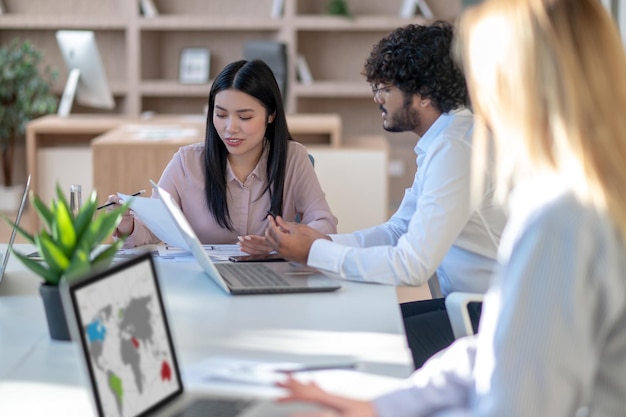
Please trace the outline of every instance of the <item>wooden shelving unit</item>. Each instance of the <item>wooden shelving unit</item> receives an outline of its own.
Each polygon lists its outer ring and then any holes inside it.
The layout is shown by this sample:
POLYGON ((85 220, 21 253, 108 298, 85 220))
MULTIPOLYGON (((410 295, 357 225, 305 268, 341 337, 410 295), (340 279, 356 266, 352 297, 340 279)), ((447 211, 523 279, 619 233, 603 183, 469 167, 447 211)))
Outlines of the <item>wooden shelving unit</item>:
MULTIPOLYGON (((7 13, 0 16, 0 43, 6 43, 16 37, 31 39, 34 45, 45 53, 45 63, 58 70, 59 76, 53 88, 60 94, 68 75, 53 33, 60 29, 83 29, 95 31, 98 45, 116 104, 114 111, 102 111, 75 105, 71 113, 97 113, 137 117, 148 111, 158 114, 201 114, 206 101, 211 84, 187 85, 179 82, 179 59, 183 47, 206 47, 211 51, 210 80, 228 63, 243 58, 243 44, 250 40, 273 40, 287 44, 287 88, 285 100, 288 113, 337 113, 342 119, 342 138, 372 134, 383 135, 389 139, 391 158, 403 158, 410 165, 412 158, 407 160, 407 146, 395 147, 402 135, 385 133, 382 129, 378 107, 372 103, 371 91, 360 73, 373 44, 397 27, 412 23, 427 22, 419 14, 409 20, 398 17, 404 0, 347 0, 351 18, 326 15, 327 0, 284 0, 282 17, 271 17, 274 0, 153 0, 160 15, 149 18, 141 15, 138 0, 3 0, 7 13), (297 77, 296 57, 301 54, 305 57, 314 81, 310 84, 302 84, 297 77)), ((452 20, 461 10, 461 0, 432 0, 429 5, 437 18, 452 20)), ((408 166, 406 177, 392 180, 391 194, 398 193, 411 182, 414 167, 408 166)), ((412 149, 415 140, 406 140, 412 149)))
MULTIPOLYGON (((424 23, 424 19, 418 15, 409 20, 398 17, 403 0, 347 0, 353 18, 329 16, 325 11, 328 0, 284 0, 282 16, 275 18, 270 15, 274 0, 233 0, 226 2, 214 0, 152 0, 160 14, 152 18, 142 17, 138 0, 65 0, 54 2, 47 0, 3 0, 8 13, 0 16, 0 42, 5 43, 15 37, 28 38, 45 53, 45 63, 60 71, 54 90, 61 92, 67 73, 53 35, 57 29, 85 29, 94 31, 116 102, 114 113, 135 117, 147 110, 158 113, 186 112, 191 108, 200 113, 211 84, 187 85, 178 82, 178 66, 181 50, 186 47, 205 47, 211 50, 210 79, 214 77, 225 64, 243 57, 243 45, 247 40, 262 39, 281 41, 287 44, 288 57, 286 106, 290 113, 299 113, 304 106, 308 111, 330 112, 323 100, 337 98, 360 101, 371 99, 371 93, 360 75, 362 64, 374 42, 395 28, 410 23, 424 23), (315 82, 304 86, 298 80, 295 67, 297 54, 305 55, 315 82)), ((372 133, 372 128, 380 132, 380 123, 361 123, 357 126, 344 125, 344 134, 349 135, 372 133)), ((437 0, 437 6, 442 10, 442 2, 449 6, 444 10, 459 9, 460 0, 437 0)), ((95 109, 75 108, 77 113, 99 113, 95 109)), ((351 110, 339 108, 339 113, 351 110)))

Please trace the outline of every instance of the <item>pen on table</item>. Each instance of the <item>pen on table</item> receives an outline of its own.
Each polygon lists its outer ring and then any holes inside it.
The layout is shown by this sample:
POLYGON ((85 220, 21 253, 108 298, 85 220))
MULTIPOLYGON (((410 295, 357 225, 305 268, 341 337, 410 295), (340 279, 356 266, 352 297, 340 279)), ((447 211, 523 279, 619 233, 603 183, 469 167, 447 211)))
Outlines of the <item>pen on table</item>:
POLYGON ((316 365, 304 366, 293 368, 275 369, 274 372, 283 373, 289 373, 308 372, 326 370, 352 369, 357 369, 357 363, 345 363, 343 364, 324 364, 316 365))
MULTIPOLYGON (((99 210, 110 206, 115 204, 117 203, 111 202, 108 203, 101 206, 97 207, 97 210, 99 210)), ((131 195, 131 197, 138 196, 145 193, 146 192, 145 188, 144 190, 141 190, 131 195)))

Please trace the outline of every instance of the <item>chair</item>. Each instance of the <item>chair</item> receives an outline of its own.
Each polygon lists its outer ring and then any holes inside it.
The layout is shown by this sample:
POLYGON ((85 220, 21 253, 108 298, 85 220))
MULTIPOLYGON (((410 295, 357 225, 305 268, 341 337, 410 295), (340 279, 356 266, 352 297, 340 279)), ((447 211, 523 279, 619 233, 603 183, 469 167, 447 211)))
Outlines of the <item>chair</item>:
POLYGON ((474 333, 468 309, 468 305, 473 302, 483 302, 484 294, 479 293, 457 292, 452 292, 446 297, 445 302, 446 308, 455 339, 466 336, 473 335, 474 333))

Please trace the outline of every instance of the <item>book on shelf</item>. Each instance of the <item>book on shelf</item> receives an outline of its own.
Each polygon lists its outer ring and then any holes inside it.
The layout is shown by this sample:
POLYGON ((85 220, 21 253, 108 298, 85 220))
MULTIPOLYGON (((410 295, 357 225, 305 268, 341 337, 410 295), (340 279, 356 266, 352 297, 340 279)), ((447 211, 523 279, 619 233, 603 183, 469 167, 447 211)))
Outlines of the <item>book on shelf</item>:
POLYGON ((298 77, 302 84, 313 84, 313 78, 306 59, 303 54, 298 54, 297 59, 296 65, 298 77))
POLYGON ((148 18, 153 17, 155 17, 159 15, 158 9, 156 7, 153 1, 154 0, 140 0, 140 8, 143 16, 148 18))
POLYGON ((433 19, 434 16, 426 0, 404 0, 400 12, 400 17, 408 19, 414 17, 417 9, 425 19, 433 19))
POLYGON ((271 12, 271 17, 274 18, 278 18, 282 17, 283 13, 284 5, 284 0, 273 0, 271 12))

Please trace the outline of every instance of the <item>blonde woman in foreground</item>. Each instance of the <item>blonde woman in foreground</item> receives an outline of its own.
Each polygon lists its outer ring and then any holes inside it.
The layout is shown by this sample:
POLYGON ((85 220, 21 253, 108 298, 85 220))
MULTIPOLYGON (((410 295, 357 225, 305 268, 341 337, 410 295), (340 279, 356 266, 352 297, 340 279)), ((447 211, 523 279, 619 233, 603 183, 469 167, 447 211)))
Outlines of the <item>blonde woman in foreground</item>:
POLYGON ((302 384, 290 378, 284 385, 289 394, 281 401, 309 401, 328 407, 328 411, 310 415, 368 417, 449 416, 538 417, 626 416, 626 116, 626 57, 615 25, 599 0, 488 0, 468 11, 461 20, 459 46, 476 115, 476 142, 486 143, 489 132, 494 140, 502 195, 512 213, 500 246, 500 265, 485 300, 478 338, 461 339, 440 356, 429 361, 408 380, 404 387, 368 403, 331 395, 312 384, 302 384))

